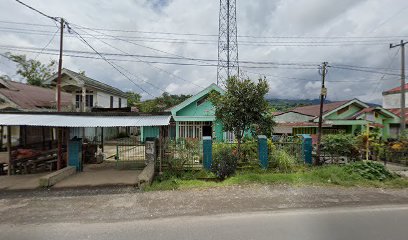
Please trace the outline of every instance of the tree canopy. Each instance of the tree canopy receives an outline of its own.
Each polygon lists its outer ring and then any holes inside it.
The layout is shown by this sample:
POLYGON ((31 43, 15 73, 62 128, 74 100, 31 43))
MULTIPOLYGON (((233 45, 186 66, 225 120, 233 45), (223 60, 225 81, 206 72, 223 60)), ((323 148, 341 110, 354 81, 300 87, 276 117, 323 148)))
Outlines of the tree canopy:
POLYGON ((249 79, 240 80, 236 77, 232 77, 226 81, 226 92, 222 95, 214 91, 210 95, 210 100, 214 105, 216 118, 222 122, 225 131, 233 131, 239 145, 245 132, 251 131, 254 134, 265 134, 269 135, 274 124, 272 113, 269 103, 264 99, 269 90, 268 82, 264 79, 259 79, 257 83, 249 79))
POLYGON ((140 94, 134 93, 129 93, 128 91, 128 106, 136 106, 138 107, 140 112, 160 112, 170 108, 182 102, 188 98, 192 96, 190 95, 185 95, 183 94, 179 95, 175 95, 164 92, 161 96, 141 102, 140 99, 140 94))
POLYGON ((139 105, 140 104, 141 96, 139 93, 135 93, 135 92, 128 91, 127 93, 126 91, 127 99, 127 106, 130 107, 134 107, 139 105))
POLYGON ((6 53, 6 56, 17 64, 17 70, 16 72, 26 80, 28 84, 38 86, 42 86, 45 80, 53 75, 56 71, 57 63, 55 60, 51 60, 48 64, 44 64, 37 60, 33 59, 27 59, 26 55, 20 55, 16 54, 6 53))

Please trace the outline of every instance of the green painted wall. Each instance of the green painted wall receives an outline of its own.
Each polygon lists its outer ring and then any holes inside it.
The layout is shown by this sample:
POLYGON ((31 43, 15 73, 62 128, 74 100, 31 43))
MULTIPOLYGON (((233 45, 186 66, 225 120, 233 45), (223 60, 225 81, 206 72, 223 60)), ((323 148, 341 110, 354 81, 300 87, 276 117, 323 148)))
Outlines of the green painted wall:
POLYGON ((214 122, 213 123, 213 131, 215 131, 215 139, 213 140, 218 141, 224 141, 223 131, 223 127, 222 123, 218 122, 220 121, 216 121, 214 122))
POLYGON ((351 104, 350 106, 349 104, 349 109, 346 111, 340 114, 339 114, 336 112, 333 113, 325 117, 325 119, 330 119, 334 120, 339 119, 345 119, 352 116, 358 112, 362 110, 362 108, 353 104, 351 104))
POLYGON ((146 138, 149 137, 155 137, 159 138, 159 134, 160 130, 159 127, 155 126, 144 126, 146 127, 141 127, 141 141, 144 142, 145 142, 146 138))
POLYGON ((184 108, 180 110, 176 113, 176 116, 213 116, 214 114, 213 106, 211 102, 207 100, 198 106, 197 105, 197 101, 195 101, 191 103, 184 108))

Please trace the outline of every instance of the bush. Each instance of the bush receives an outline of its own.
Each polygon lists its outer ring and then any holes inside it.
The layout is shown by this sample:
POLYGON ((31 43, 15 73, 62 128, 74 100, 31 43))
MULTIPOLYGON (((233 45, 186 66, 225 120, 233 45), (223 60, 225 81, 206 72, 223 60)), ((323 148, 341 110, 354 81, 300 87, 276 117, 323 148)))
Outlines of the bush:
POLYGON ((322 143, 322 151, 324 151, 331 155, 338 156, 344 156, 349 158, 352 159, 357 157, 358 153, 356 138, 353 135, 349 134, 329 134, 331 135, 327 135, 323 136, 322 143))
POLYGON ((354 173, 359 175, 365 179, 370 180, 375 180, 382 181, 391 179, 395 179, 395 175, 394 175, 385 168, 382 164, 374 162, 360 161, 361 162, 356 162, 346 166, 346 171, 350 173, 354 173))
POLYGON ((237 166, 237 162, 238 160, 237 156, 233 154, 230 148, 224 148, 226 147, 218 149, 217 150, 213 155, 213 160, 211 168, 211 170, 216 176, 218 178, 222 180, 234 174, 236 170, 237 166))
POLYGON ((296 167, 296 160, 294 156, 292 156, 285 151, 283 150, 275 150, 270 153, 269 160, 270 158, 271 167, 275 168, 277 171, 286 173, 288 172, 292 172, 296 167))

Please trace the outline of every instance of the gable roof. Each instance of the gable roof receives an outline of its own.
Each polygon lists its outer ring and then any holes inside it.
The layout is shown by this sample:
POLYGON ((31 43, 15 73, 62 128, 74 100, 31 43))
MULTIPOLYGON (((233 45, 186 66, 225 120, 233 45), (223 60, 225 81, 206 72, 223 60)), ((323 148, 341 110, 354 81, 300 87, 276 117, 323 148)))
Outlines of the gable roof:
POLYGON ((175 116, 177 112, 190 104, 198 100, 204 96, 208 94, 213 90, 214 90, 222 94, 225 92, 224 90, 217 85, 213 83, 198 93, 189 98, 177 105, 171 108, 170 110, 173 116, 175 116))
MULTIPOLYGON (((392 109, 386 109, 390 112, 391 112, 399 117, 403 116, 401 114, 401 109, 399 108, 394 108, 392 109)), ((408 111, 406 111, 405 114, 406 123, 408 124, 408 111)))
POLYGON ((353 120, 358 118, 360 116, 365 113, 376 112, 380 112, 382 115, 393 118, 399 118, 399 116, 390 111, 387 110, 381 107, 368 107, 370 108, 365 108, 360 111, 356 113, 352 116, 347 119, 349 119, 353 120))
MULTIPOLYGON (((78 73, 68 69, 64 68, 63 70, 62 68, 62 75, 66 74, 72 78, 73 78, 82 83, 86 86, 90 87, 110 93, 121 97, 126 97, 126 93, 117 88, 113 87, 109 85, 96 80, 78 73)), ((48 79, 47 78, 46 83, 51 84, 52 82, 57 80, 58 76, 58 74, 56 73, 48 79)))
MULTIPOLYGON (((381 94, 384 95, 396 93, 400 93, 401 91, 401 86, 398 87, 396 87, 385 91, 381 94)), ((404 90, 407 91, 408 91, 408 82, 406 85, 405 83, 404 90)))
MULTIPOLYGON (((320 105, 316 104, 317 105, 312 105, 300 107, 298 107, 290 111, 310 116, 314 116, 315 117, 319 116, 320 112, 320 105)), ((324 104, 323 111, 324 114, 345 104, 349 102, 350 100, 346 101, 341 101, 324 104)))
MULTIPOLYGON (((341 101, 324 104, 323 109, 323 117, 325 117, 337 111, 342 108, 343 108, 352 104, 356 104, 361 106, 363 108, 368 108, 369 106, 365 103, 357 99, 353 99, 351 100, 341 101)), ((301 107, 298 107, 290 111, 300 113, 306 115, 312 116, 316 118, 320 115, 320 105, 316 104, 318 105, 313 105, 301 107)))
MULTIPOLYGON (((32 110, 44 108, 51 108, 56 106, 56 95, 55 90, 36 86, 26 84, 14 81, 8 80, 2 80, 0 86, 0 95, 3 96, 16 105, 20 109, 28 110, 32 110)), ((71 95, 67 93, 61 92, 61 106, 69 106, 71 103, 71 95)))

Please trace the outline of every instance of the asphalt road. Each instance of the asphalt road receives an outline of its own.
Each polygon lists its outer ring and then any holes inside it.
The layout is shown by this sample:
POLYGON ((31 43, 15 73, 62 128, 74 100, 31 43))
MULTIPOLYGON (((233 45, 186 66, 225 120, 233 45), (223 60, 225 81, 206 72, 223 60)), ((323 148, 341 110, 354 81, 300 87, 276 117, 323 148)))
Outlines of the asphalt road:
POLYGON ((269 239, 335 240, 339 239, 380 240, 408 239, 407 225, 408 221, 408 205, 386 206, 378 206, 343 208, 333 208, 302 210, 290 210, 267 212, 246 213, 180 217, 137 220, 124 222, 104 223, 51 223, 14 225, 0 224, 0 239, 57 239, 61 240, 68 239, 96 239, 100 240, 107 239, 169 239, 190 239, 232 239, 236 240, 243 239, 269 239))

